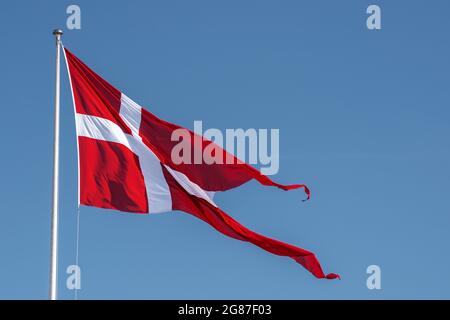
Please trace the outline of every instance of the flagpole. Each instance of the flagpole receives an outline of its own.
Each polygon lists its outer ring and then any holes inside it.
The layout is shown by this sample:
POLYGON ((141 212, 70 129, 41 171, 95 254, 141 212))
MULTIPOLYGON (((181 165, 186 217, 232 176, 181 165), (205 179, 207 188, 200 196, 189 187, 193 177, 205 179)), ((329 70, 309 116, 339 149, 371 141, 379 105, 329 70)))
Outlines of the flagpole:
POLYGON ((54 152, 53 175, 53 185, 52 208, 51 233, 51 239, 50 270, 50 281, 49 300, 57 300, 57 272, 58 250, 58 202, 59 180, 59 138, 60 116, 60 54, 62 30, 57 29, 52 32, 56 39, 56 60, 55 93, 54 130, 54 152))

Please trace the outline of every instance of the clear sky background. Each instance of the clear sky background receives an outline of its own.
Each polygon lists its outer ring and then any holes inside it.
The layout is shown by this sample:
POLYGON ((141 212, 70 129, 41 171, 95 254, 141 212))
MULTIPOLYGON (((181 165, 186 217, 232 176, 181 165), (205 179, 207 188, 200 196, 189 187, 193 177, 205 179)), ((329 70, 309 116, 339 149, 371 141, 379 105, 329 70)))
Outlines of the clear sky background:
MULTIPOLYGON (((0 159, 0 298, 46 299, 48 292, 54 93, 54 39, 50 32, 56 27, 64 27, 63 43, 108 81, 161 118, 191 128, 194 120, 202 120, 205 128, 280 128, 280 172, 272 178, 282 183, 307 183, 312 191, 312 200, 302 204, 302 191, 286 192, 252 183, 216 196, 217 203, 228 213, 253 230, 316 252, 325 272, 340 273, 342 281, 317 280, 292 260, 272 255, 252 245, 227 238, 193 216, 180 212, 148 216, 81 207, 80 262, 82 277, 81 299, 253 299, 333 299, 450 298, 449 202, 450 162, 450 63, 449 26, 450 2, 445 0, 423 1, 323 1, 17 1, 2 2, 0 9, 0 66, 2 155, 0 159), (382 30, 372 32, 366 28, 366 7, 377 3, 382 9, 382 30), (78 4, 82 11, 82 30, 65 29, 68 4, 78 4), (368 290, 366 268, 374 263, 382 269, 382 290, 368 290)), ((76 145, 72 104, 66 71, 62 68, 59 298, 72 300, 74 292, 65 289, 66 267, 74 263, 76 226, 76 145)))

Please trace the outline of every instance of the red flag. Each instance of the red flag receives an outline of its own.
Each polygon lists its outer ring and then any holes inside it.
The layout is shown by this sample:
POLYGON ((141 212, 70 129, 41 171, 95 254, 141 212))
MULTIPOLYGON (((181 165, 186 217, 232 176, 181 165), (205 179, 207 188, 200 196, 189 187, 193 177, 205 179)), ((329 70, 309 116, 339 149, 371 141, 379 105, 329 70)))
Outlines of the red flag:
POLYGON ((213 201, 214 193, 237 187, 253 178, 265 186, 273 186, 286 190, 303 188, 308 198, 310 193, 304 184, 284 185, 276 183, 251 166, 241 161, 212 142, 201 137, 188 130, 160 119, 137 104, 94 72, 68 50, 64 48, 71 84, 74 102, 78 143, 79 167, 79 203, 85 205, 136 213, 156 213, 180 210, 200 218, 225 235, 240 240, 249 242, 273 254, 290 257, 302 265, 318 278, 338 279, 338 274, 324 274, 320 265, 314 254, 306 250, 263 236, 248 229, 221 210, 213 201), (178 141, 172 141, 172 133, 178 129, 184 129, 191 141, 193 151, 189 160, 181 163, 175 163, 172 158, 172 152, 178 141), (224 158, 222 162, 209 164, 196 162, 194 158, 197 151, 201 154, 208 148, 212 148, 224 158))

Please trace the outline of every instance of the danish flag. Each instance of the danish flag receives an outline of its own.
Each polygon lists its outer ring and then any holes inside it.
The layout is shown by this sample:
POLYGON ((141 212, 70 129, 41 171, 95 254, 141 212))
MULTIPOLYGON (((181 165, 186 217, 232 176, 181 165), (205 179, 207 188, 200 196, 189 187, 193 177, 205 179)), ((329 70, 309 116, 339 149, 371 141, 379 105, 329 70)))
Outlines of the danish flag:
MULTIPOLYGON (((338 279, 338 274, 324 274, 319 262, 313 253, 295 246, 263 236, 248 229, 221 210, 213 200, 214 193, 228 190, 254 179, 267 186, 273 186, 286 190, 303 188, 309 199, 309 190, 304 184, 281 185, 273 181, 253 167, 237 159, 232 163, 216 164, 174 163, 171 158, 171 150, 178 143, 171 139, 172 132, 181 127, 162 120, 143 108, 103 79, 64 47, 75 111, 78 153, 79 204, 133 213, 150 214, 179 210, 190 214, 204 221, 223 234, 239 240, 249 242, 273 254, 292 258, 312 273, 316 278, 338 279)), ((224 157, 235 157, 208 140, 201 137, 201 144, 193 144, 193 149, 211 146, 223 152, 224 157)), ((191 131, 187 131, 193 139, 200 137, 191 131)))

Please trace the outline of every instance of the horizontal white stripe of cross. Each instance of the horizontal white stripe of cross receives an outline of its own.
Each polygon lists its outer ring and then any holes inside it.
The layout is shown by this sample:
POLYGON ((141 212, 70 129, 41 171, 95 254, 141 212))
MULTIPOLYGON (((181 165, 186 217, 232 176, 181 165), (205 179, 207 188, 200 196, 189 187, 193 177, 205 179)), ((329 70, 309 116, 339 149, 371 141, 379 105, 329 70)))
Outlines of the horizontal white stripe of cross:
MULTIPOLYGON (((76 114, 77 135, 104 141, 119 143, 126 147, 138 156, 146 187, 149 213, 158 213, 172 211, 172 202, 170 190, 161 168, 161 163, 152 150, 145 145, 139 135, 139 131, 142 115, 142 107, 137 104, 122 93, 121 98, 120 116, 132 131, 131 135, 124 133, 120 127, 112 121, 99 117, 81 114, 76 114)), ((192 181, 184 174, 169 167, 170 166, 164 165, 167 170, 182 187, 190 194, 203 199, 216 206, 212 199, 215 192, 205 191, 198 185, 192 181)))

